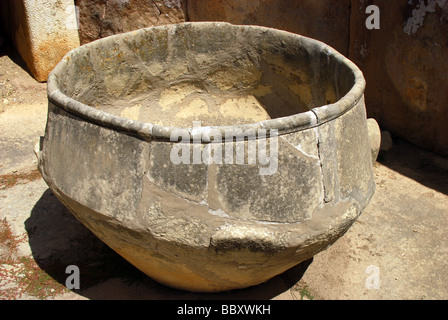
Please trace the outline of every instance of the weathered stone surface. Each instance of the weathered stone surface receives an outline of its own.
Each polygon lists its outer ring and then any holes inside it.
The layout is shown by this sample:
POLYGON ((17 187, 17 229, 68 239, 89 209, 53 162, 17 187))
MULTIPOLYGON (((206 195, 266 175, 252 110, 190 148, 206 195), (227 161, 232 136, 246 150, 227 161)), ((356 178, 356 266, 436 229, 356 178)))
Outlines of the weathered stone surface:
POLYGON ((257 1, 235 0, 187 0, 188 16, 190 21, 226 21, 234 24, 257 25, 280 29, 296 33, 322 41, 331 46, 343 54, 348 55, 350 10, 351 0, 336 1, 326 0, 321 1, 309 0, 302 1, 292 0, 261 0, 257 1))
POLYGON ((83 44, 108 36, 147 27, 173 23, 178 23, 186 21, 185 0, 97 0, 93 1, 89 0, 74 0, 79 9, 79 22, 80 26, 79 33, 81 44, 83 44))
POLYGON ((368 130, 370 142, 372 160, 373 164, 376 160, 380 150, 382 142, 382 136, 380 128, 378 124, 375 119, 371 118, 370 117, 367 121, 368 130))
POLYGON ((85 122, 50 103, 49 108, 49 122, 53 124, 46 131, 44 143, 47 152, 51 157, 43 158, 46 162, 40 164, 47 168, 45 173, 57 182, 58 189, 72 199, 84 204, 93 210, 105 213, 111 217, 125 220, 133 220, 127 213, 136 211, 140 198, 143 173, 148 166, 147 161, 148 147, 141 144, 139 140, 130 136, 121 134, 112 130, 85 122), (67 133, 75 130, 85 132, 81 135, 71 135, 67 133), (48 165, 47 163, 60 163, 58 166, 48 165), (116 146, 120 146, 121 152, 117 152, 116 146), (70 177, 76 176, 75 181, 70 177), (68 144, 72 148, 65 148, 68 144))
POLYGON ((150 28, 98 40, 74 50, 55 68, 48 81, 49 115, 45 138, 39 157, 39 167, 46 182, 72 213, 101 239, 138 268, 161 283, 190 291, 220 291, 246 287, 263 282, 324 250, 346 232, 366 206, 374 192, 372 167, 363 93, 365 82, 359 69, 341 54, 320 42, 280 30, 250 26, 237 26, 222 23, 188 23, 150 28))
POLYGON ((0 6, 2 14, 3 25, 7 34, 13 41, 17 50, 25 62, 31 73, 38 81, 42 82, 46 81, 49 73, 68 51, 79 46, 79 38, 77 30, 74 2, 70 0, 44 0, 40 1, 30 0, 10 0, 1 2, 0 6))
POLYGON ((350 58, 362 69, 367 81, 366 100, 368 115, 376 119, 383 129, 387 129, 394 135, 412 142, 417 145, 448 156, 448 92, 446 88, 448 69, 447 59, 448 53, 448 2, 442 1, 399 0, 401 1, 352 1, 350 58), (365 26, 366 15, 365 10, 368 4, 376 4, 380 10, 380 29, 368 30, 365 26))
MULTIPOLYGON (((320 162, 318 158, 308 156, 287 141, 287 137, 279 136, 278 141, 278 153, 275 166, 276 173, 269 175, 260 175, 260 167, 246 164, 240 165, 229 164, 217 165, 216 173, 210 172, 211 181, 216 189, 217 197, 213 210, 225 212, 230 216, 239 219, 283 223, 287 222, 291 223, 310 219, 322 204, 323 190, 320 162), (300 177, 294 183, 296 187, 291 188, 290 177, 300 177), (293 199, 303 199, 299 202, 291 201, 293 199)), ((257 151, 261 148, 262 139, 257 139, 257 151)), ((309 142, 305 139, 306 131, 300 140, 303 143, 309 142)), ((274 143, 271 138, 267 143, 274 143)))

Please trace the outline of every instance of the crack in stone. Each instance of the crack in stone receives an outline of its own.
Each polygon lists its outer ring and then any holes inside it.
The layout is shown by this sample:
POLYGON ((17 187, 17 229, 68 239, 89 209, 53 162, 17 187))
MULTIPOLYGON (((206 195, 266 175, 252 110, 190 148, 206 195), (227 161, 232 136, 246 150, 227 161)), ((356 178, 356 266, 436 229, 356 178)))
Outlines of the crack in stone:
POLYGON ((324 200, 325 202, 329 202, 333 199, 328 199, 328 191, 326 185, 324 174, 324 167, 322 157, 323 159, 322 152, 323 154, 321 136, 319 128, 320 123, 319 118, 315 111, 311 109, 312 114, 314 115, 316 119, 315 120, 317 124, 317 126, 315 127, 317 147, 317 155, 319 163, 321 170, 321 178, 323 189, 324 200))

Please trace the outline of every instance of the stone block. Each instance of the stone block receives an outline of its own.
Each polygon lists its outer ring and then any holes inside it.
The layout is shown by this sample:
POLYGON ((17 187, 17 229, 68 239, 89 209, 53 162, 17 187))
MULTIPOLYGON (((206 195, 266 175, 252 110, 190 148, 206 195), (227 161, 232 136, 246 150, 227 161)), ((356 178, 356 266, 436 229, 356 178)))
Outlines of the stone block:
POLYGON ((73 1, 67 0, 43 0, 39 1, 31 0, 9 0, 1 3, 3 26, 7 34, 12 40, 18 52, 25 62, 31 73, 40 83, 46 81, 49 73, 68 51, 79 46, 79 38, 77 28, 76 13, 73 1))

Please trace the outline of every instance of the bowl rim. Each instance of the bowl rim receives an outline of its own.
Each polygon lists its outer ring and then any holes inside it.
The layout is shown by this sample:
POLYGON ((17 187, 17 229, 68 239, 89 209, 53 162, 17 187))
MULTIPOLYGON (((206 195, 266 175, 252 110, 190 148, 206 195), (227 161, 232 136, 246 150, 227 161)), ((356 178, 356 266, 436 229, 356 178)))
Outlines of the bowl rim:
POLYGON ((149 27, 110 36, 99 39, 78 47, 68 52, 49 74, 47 81, 47 95, 50 102, 70 113, 97 124, 117 130, 137 135, 143 138, 152 140, 157 139, 169 140, 173 132, 177 130, 187 130, 190 134, 191 141, 194 133, 208 133, 211 129, 216 130, 224 136, 224 134, 233 134, 237 139, 247 137, 248 130, 254 130, 265 129, 268 137, 271 131, 278 135, 304 130, 315 127, 332 120, 352 109, 364 96, 365 87, 366 83, 362 71, 350 60, 330 46, 318 40, 290 32, 268 27, 253 25, 238 25, 225 22, 185 22, 181 23, 149 27), (188 25, 203 28, 215 26, 233 28, 253 29, 270 32, 276 34, 280 37, 299 37, 304 44, 312 46, 322 51, 345 64, 354 75, 354 84, 347 93, 336 102, 315 107, 307 111, 287 116, 275 118, 253 123, 225 126, 182 127, 159 125, 121 117, 108 112, 97 109, 67 96, 59 90, 58 79, 58 74, 62 72, 69 61, 69 57, 82 47, 93 46, 97 43, 133 33, 135 35, 153 29, 175 29, 169 31, 173 32, 177 28, 188 25))

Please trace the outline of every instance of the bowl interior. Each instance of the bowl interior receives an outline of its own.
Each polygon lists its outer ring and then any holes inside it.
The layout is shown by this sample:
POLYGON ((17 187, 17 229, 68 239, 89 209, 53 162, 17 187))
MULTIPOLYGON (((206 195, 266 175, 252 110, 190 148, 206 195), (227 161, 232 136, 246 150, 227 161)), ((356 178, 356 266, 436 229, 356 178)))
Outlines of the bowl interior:
POLYGON ((332 49, 319 42, 279 30, 248 26, 235 26, 228 24, 187 23, 178 25, 144 29, 102 39, 77 48, 66 56, 64 66, 56 71, 59 90, 70 98, 103 111, 126 118, 166 126, 191 127, 193 121, 201 121, 202 126, 225 126, 251 123, 288 116, 308 111, 316 107, 337 102, 353 87, 355 80, 354 72, 335 53, 332 49))

